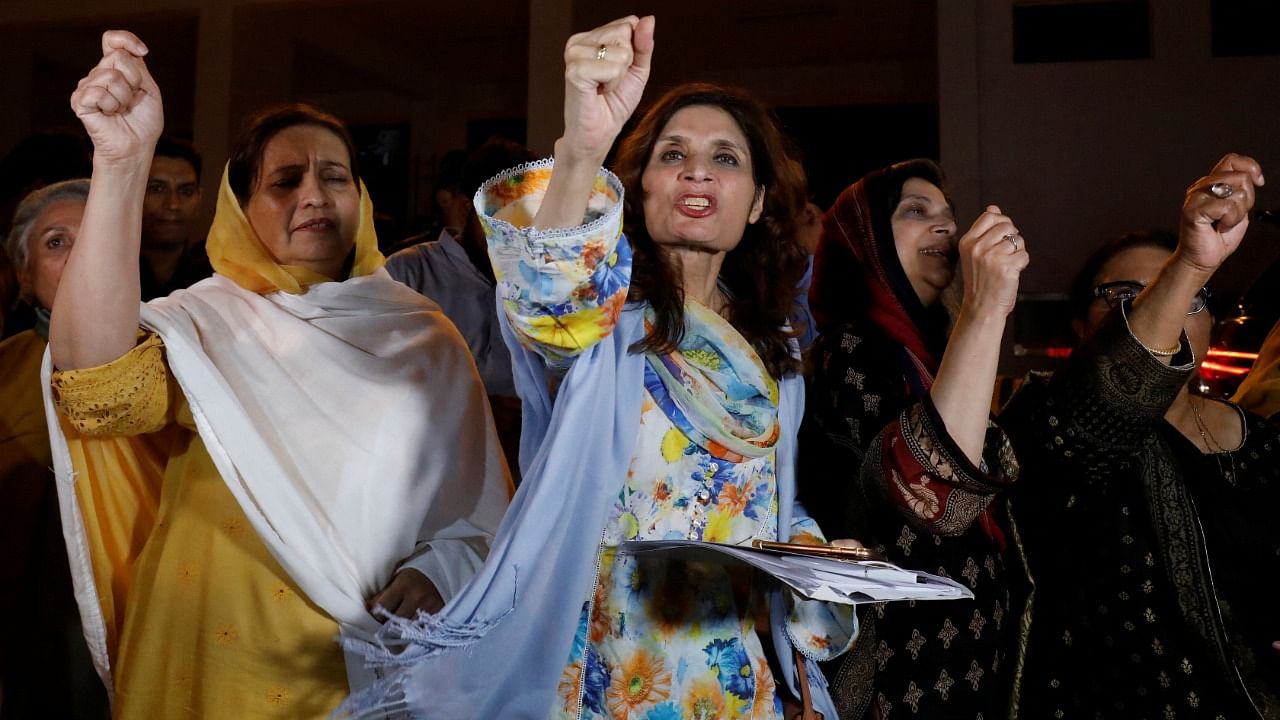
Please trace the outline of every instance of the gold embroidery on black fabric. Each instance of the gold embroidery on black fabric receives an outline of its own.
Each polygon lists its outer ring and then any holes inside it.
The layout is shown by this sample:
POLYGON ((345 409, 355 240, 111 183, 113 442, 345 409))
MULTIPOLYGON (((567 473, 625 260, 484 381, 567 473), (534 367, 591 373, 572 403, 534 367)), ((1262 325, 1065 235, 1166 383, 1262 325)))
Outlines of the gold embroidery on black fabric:
MULTIPOLYGON (((894 652, 884 642, 877 639, 875 613, 871 607, 859 613, 859 635, 853 649, 844 656, 831 683, 832 696, 839 716, 842 720, 861 720, 869 708, 874 693, 876 665, 882 670, 894 652)), ((887 712, 887 708, 882 708, 882 718, 887 712)))
MULTIPOLYGON (((1229 654, 1225 632, 1222 627, 1203 537, 1200 532, 1194 503, 1175 463, 1173 451, 1161 437, 1152 435, 1143 447, 1142 479, 1152 526, 1156 535, 1156 546, 1162 554, 1167 576, 1174 588, 1182 620, 1200 637, 1215 667, 1214 673, 1243 694, 1235 668, 1229 654)), ((1190 663, 1184 659, 1184 672, 1191 674, 1190 663)))

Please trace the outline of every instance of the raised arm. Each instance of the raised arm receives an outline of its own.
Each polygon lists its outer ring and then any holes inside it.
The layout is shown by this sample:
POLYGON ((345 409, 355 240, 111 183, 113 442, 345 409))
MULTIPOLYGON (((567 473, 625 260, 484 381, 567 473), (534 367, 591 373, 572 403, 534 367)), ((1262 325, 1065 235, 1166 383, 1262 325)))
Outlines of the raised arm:
POLYGON ((1001 422, 1020 447, 1036 448, 1053 463, 1083 479, 1098 478, 1122 471, 1128 455, 1134 453, 1185 385, 1196 360, 1181 339, 1192 297, 1242 241, 1254 195, 1254 186, 1263 183, 1260 167, 1250 158, 1229 154, 1218 163, 1213 172, 1190 186, 1184 199, 1179 245, 1154 282, 1127 307, 1122 305, 1071 357, 1066 367, 1054 374, 1052 380, 1034 379, 1020 390, 1001 414, 1001 422), (1233 189, 1220 198, 1210 191, 1215 183, 1227 183, 1233 189))
POLYGON ((49 339, 53 363, 58 369, 67 370, 103 365, 125 354, 135 346, 139 321, 140 286, 139 261, 143 200, 155 144, 164 125, 161 95, 143 60, 148 48, 135 36, 125 31, 109 31, 103 34, 101 61, 82 79, 71 97, 71 106, 85 127, 94 145, 91 187, 78 238, 65 267, 53 308, 49 339))
POLYGON ((556 163, 540 208, 533 220, 536 229, 570 228, 582 224, 596 175, 617 136, 638 105, 649 75, 654 42, 655 17, 628 16, 588 32, 573 35, 565 45, 565 131, 555 144, 556 163))
POLYGON ((1135 299, 1128 317, 1129 327, 1135 338, 1147 348, 1163 351, 1156 353, 1167 364, 1178 347, 1186 319, 1186 310, 1195 295, 1221 265, 1239 246, 1248 228, 1248 215, 1255 198, 1255 186, 1264 185, 1262 169, 1252 157, 1227 153, 1210 172, 1187 188, 1181 213, 1178 248, 1170 258, 1155 281, 1135 299))
POLYGON ((958 243, 965 289, 961 309, 930 393, 931 398, 948 434, 970 462, 976 466, 981 462, 995 384, 1001 342, 1008 315, 1015 305, 1021 273, 1030 262, 1025 243, 1010 219, 995 206, 988 206, 958 243))
POLYGON ((579 356, 611 333, 628 295, 631 266, 631 250, 622 234, 622 187, 617 178, 601 170, 601 164, 616 137, 638 103, 648 76, 653 43, 654 18, 627 17, 570 38, 566 45, 566 130, 556 144, 556 159, 513 169, 490 180, 478 192, 474 203, 487 236, 489 252, 498 281, 497 293, 518 344, 538 354, 552 371, 565 371, 579 356))

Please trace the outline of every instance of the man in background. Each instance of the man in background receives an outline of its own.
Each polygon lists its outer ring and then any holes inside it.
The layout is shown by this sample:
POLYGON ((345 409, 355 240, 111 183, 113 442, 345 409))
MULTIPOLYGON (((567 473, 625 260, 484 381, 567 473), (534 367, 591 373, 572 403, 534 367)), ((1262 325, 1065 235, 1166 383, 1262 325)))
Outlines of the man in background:
POLYGON ((141 267, 142 297, 144 301, 168 295, 175 290, 186 287, 213 274, 205 250, 201 221, 202 196, 200 187, 201 157, 188 142, 162 136, 157 145, 148 180, 144 205, 141 250, 141 267))

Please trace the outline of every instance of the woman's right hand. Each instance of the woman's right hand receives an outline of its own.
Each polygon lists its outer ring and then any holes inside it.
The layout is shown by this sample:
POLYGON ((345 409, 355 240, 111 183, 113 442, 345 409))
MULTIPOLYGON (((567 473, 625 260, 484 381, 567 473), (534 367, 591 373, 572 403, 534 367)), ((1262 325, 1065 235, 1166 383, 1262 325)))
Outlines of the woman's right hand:
POLYGON ((1002 213, 999 207, 990 204, 975 221, 972 227, 959 241, 959 250, 965 289, 962 312, 988 313, 1003 319, 1012 311, 1016 302, 1021 273, 1027 266, 1030 260, 1025 241, 1010 218, 1002 213))
POLYGON ((638 105, 649 76, 654 42, 655 17, 628 16, 587 32, 575 34, 567 41, 565 51, 565 131, 556 149, 557 158, 576 160, 594 167, 602 163, 615 139, 638 105))
POLYGON ((116 30, 104 32, 102 39, 103 58, 79 83, 70 100, 71 107, 83 124, 93 143, 95 163, 115 163, 149 157, 163 129, 163 106, 160 91, 147 69, 143 58, 149 50, 133 33, 116 30))

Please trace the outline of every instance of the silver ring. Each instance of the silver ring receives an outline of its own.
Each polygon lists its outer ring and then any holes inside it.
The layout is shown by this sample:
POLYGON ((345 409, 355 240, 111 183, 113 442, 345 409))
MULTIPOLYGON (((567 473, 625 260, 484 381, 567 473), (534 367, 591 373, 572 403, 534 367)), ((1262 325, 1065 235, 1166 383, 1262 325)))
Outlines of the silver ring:
POLYGON ((596 60, 605 60, 607 55, 608 46, 602 43, 598 48, 595 57, 596 60))
POLYGON ((1018 238, 1019 237, 1018 233, 1010 233, 1003 236, 1003 239, 1008 240, 1013 247, 1016 252, 1019 249, 1018 238))
POLYGON ((1210 194, 1219 199, 1225 199, 1233 195, 1234 189, 1230 184, 1223 182, 1215 182, 1206 189, 1210 194))

